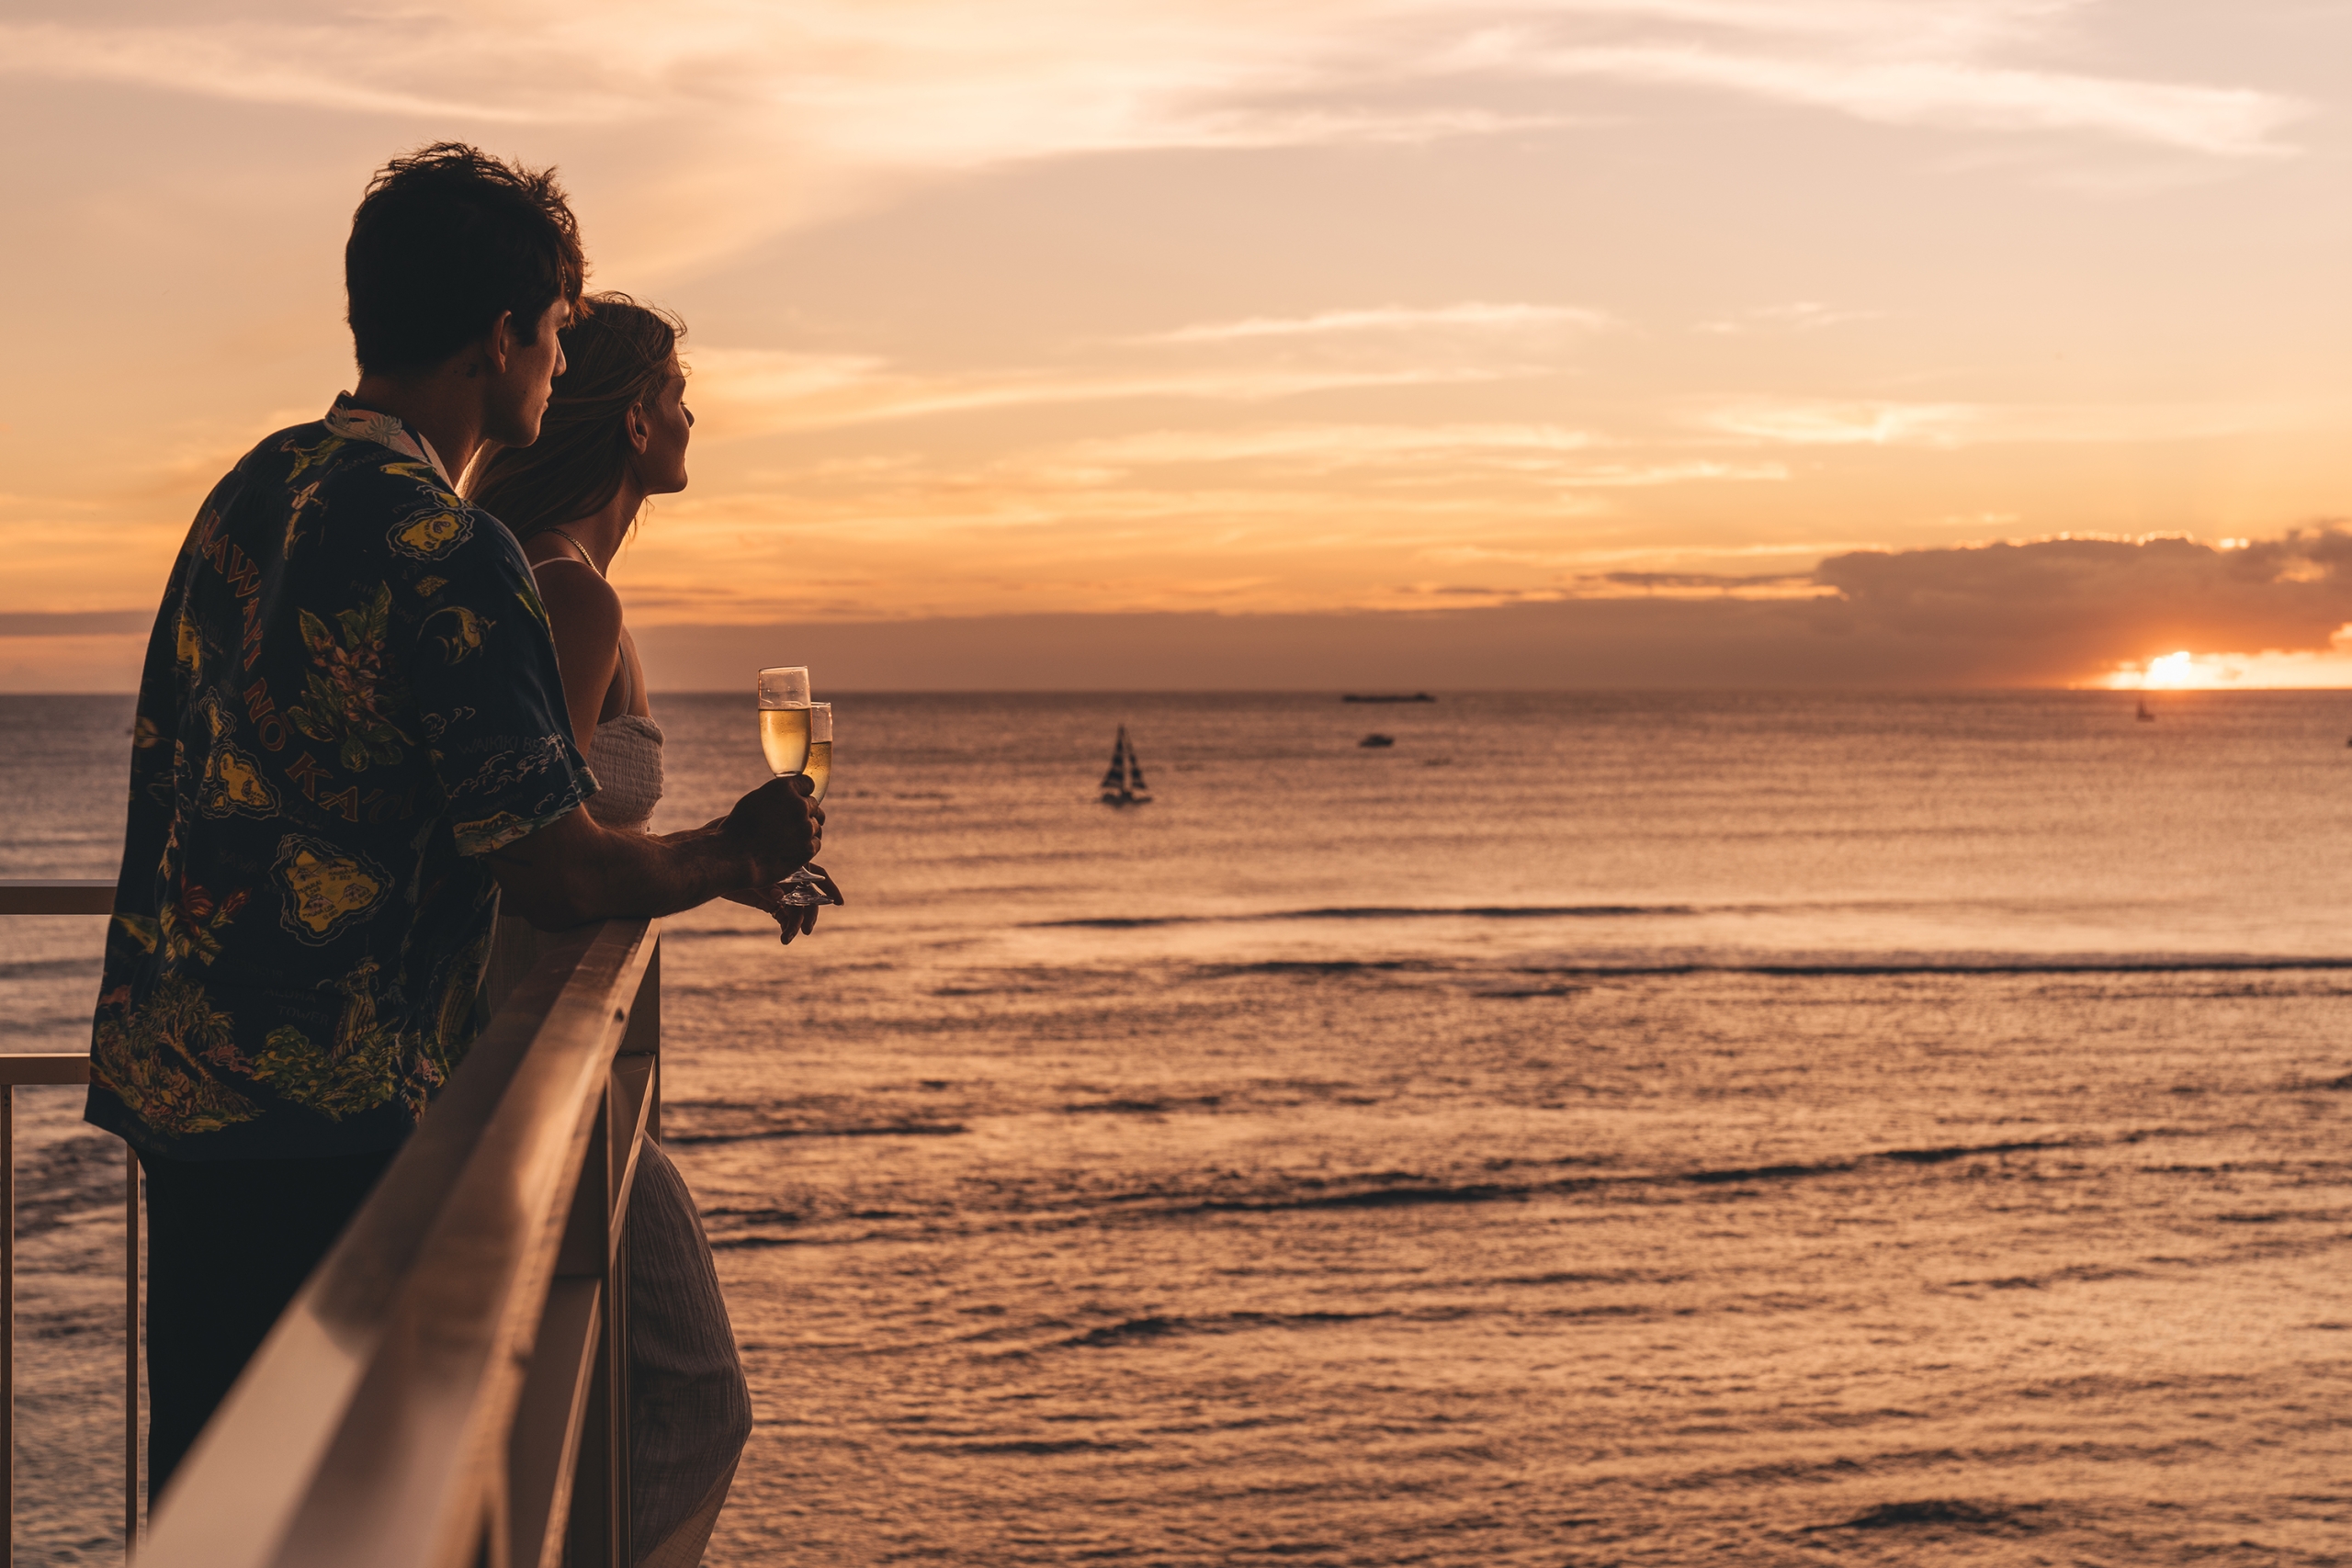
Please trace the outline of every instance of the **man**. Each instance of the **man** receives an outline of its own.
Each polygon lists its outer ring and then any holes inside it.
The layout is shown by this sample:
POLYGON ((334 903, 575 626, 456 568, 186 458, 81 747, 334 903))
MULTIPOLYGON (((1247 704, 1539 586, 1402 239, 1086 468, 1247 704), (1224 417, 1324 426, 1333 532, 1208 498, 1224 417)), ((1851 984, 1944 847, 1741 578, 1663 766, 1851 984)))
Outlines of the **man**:
POLYGON ((457 1066, 479 1029, 481 976, 499 897, 543 929, 673 911, 784 877, 816 852, 822 816, 784 779, 752 793, 711 829, 673 842, 602 829, 581 806, 595 787, 570 733, 557 661, 524 556, 503 526, 459 499, 454 483, 483 442, 534 441, 586 270, 574 219, 552 177, 443 143, 387 165, 356 209, 345 264, 360 382, 318 422, 269 435, 243 458, 204 502, 169 580, 142 671, 124 855, 96 1017, 87 1119, 135 1145, 149 1179, 150 1470, 158 1495, 214 1408, 457 1066))

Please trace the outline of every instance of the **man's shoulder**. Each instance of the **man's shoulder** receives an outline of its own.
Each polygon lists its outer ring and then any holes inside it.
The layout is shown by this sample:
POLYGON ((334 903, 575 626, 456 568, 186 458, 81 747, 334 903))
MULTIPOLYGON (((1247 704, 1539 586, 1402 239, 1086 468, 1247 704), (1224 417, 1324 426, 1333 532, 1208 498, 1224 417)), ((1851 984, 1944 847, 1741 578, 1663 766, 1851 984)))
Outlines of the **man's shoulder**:
POLYGON ((462 505, 430 463, 338 431, 320 420, 279 429, 263 437, 237 461, 224 483, 234 482, 244 496, 291 496, 306 506, 330 495, 346 506, 372 503, 398 511, 432 503, 462 505))
POLYGON ((510 534, 495 519, 458 494, 430 460, 403 453, 370 438, 342 433, 329 423, 315 423, 278 433, 255 449, 278 467, 275 480, 299 502, 320 502, 344 549, 365 548, 418 567, 440 566, 485 550, 501 557, 519 554, 510 534))

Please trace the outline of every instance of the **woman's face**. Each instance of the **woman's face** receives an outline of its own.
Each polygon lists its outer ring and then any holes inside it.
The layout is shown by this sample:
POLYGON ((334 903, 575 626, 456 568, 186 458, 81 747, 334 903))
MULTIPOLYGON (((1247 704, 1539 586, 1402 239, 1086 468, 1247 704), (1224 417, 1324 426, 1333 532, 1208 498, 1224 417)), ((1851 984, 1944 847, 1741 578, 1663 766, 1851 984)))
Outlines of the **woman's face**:
POLYGON ((645 423, 646 441, 636 460, 637 478, 648 496, 683 491, 688 482, 685 457, 694 416, 684 401, 684 376, 674 356, 661 390, 639 412, 645 423))

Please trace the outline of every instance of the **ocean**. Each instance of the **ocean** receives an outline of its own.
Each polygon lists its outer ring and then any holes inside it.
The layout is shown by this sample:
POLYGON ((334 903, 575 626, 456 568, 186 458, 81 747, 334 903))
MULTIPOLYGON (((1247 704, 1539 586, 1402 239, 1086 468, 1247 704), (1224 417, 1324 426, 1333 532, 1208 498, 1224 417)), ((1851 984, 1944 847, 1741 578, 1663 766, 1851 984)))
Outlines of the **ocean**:
MULTIPOLYGON (((2345 851, 2352 840, 2352 695, 2162 694, 2145 725, 2118 694, 1877 696, 1442 694, 1435 704, 1366 706, 1319 696, 842 696, 825 860, 852 900, 786 950, 752 912, 725 905, 669 922, 664 958, 669 1144, 702 1201, 753 1383, 758 1426, 708 1560, 715 1564, 2160 1564, 2352 1563, 2352 1155, 2345 851), (1092 787, 1125 723, 1156 799, 1109 811, 1092 787)), ((19 1090, 19 1562, 116 1562, 119 1146, 77 1128, 77 1093, 19 1090)), ((112 874, 128 704, 0 698, 16 824, 0 853, 5 874, 112 874)), ((96 920, 13 919, 0 979, 0 1027, 13 1049, 78 1045, 95 986, 96 920)), ((663 829, 711 818, 762 774, 750 694, 658 700, 671 739, 663 829)))

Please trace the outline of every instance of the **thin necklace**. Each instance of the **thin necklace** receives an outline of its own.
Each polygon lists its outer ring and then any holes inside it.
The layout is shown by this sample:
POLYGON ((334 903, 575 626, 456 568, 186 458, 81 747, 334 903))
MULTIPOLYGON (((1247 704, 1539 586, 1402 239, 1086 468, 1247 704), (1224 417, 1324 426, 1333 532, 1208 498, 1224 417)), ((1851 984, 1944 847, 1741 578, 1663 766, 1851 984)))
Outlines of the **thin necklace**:
POLYGON ((559 527, 550 526, 547 531, 558 535, 572 547, 578 553, 582 564, 587 564, 603 579, 605 575, 603 569, 599 568, 583 546, 566 531, 559 527))

